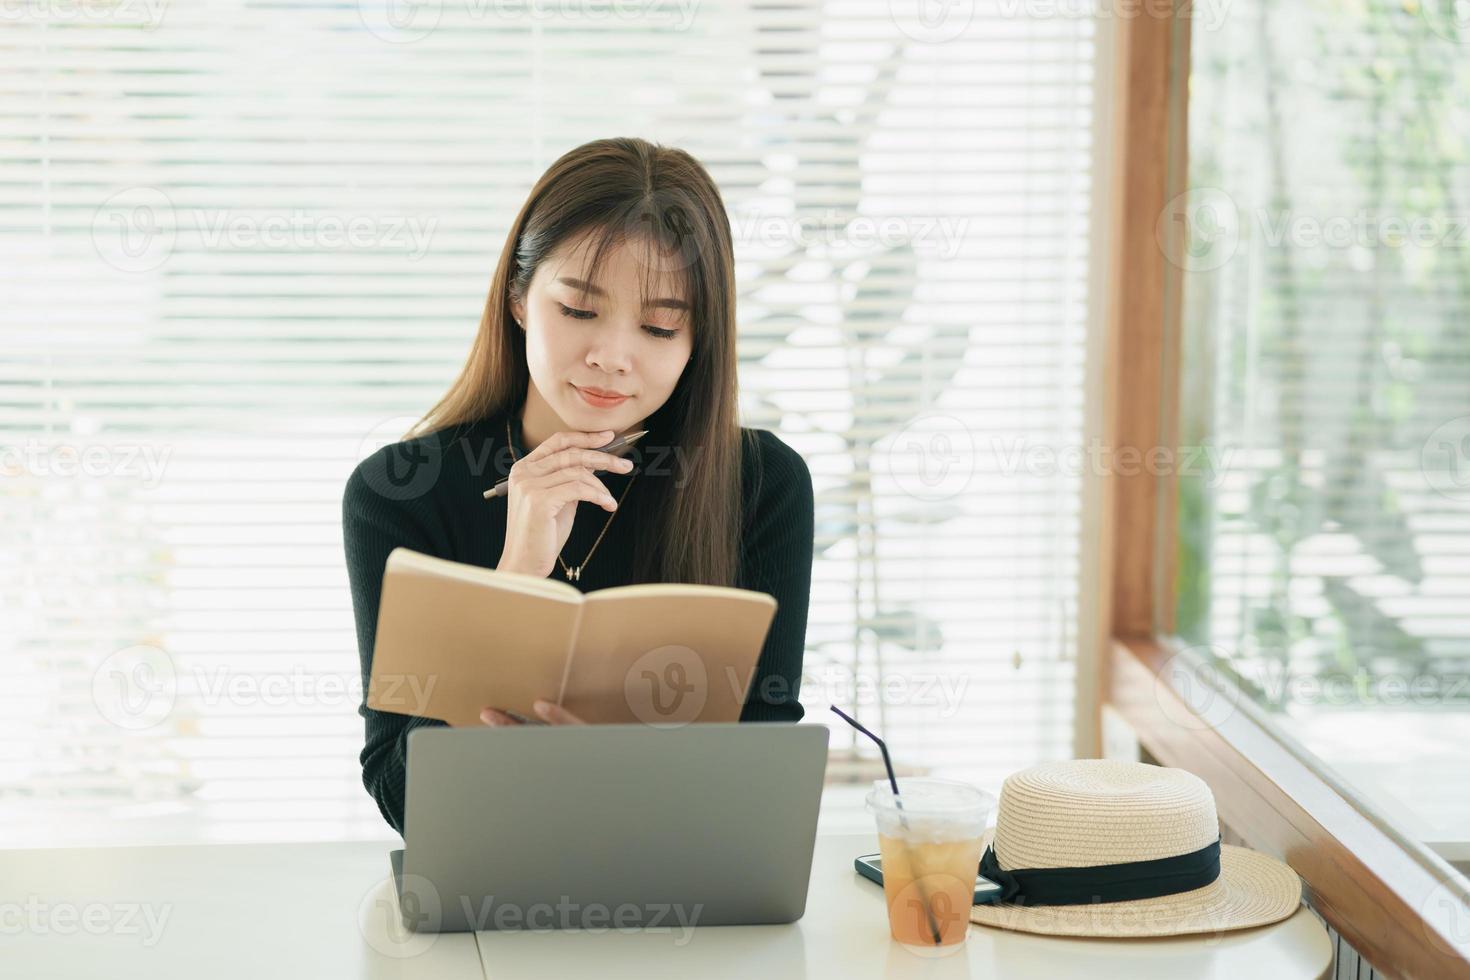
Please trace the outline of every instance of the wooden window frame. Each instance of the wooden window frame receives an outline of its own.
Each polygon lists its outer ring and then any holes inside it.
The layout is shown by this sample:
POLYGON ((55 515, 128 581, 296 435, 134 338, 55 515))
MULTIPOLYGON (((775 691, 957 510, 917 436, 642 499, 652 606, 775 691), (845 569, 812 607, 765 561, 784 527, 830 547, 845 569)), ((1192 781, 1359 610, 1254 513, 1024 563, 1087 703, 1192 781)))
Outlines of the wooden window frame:
MULTIPOLYGON (((1101 755, 1105 717, 1121 719, 1153 760, 1196 773, 1211 786, 1223 824, 1249 846, 1286 861, 1302 876, 1310 903, 1331 926, 1381 973, 1412 978, 1470 978, 1464 930, 1470 921, 1470 889, 1461 875, 1417 841, 1408 839, 1244 698, 1224 718, 1195 711, 1182 692, 1210 681, 1201 661, 1172 647, 1175 483, 1171 475, 1106 471, 1086 475, 1083 514, 1084 554, 1092 557, 1081 609, 1084 647, 1096 652, 1077 674, 1078 756, 1101 755)), ((1164 16, 1147 4, 1137 16, 1100 19, 1098 42, 1100 172, 1093 199, 1108 208, 1094 241, 1100 252, 1094 279, 1099 288, 1088 397, 1091 435, 1113 450, 1176 447, 1182 281, 1157 237, 1178 230, 1157 222, 1168 202, 1186 189, 1190 19, 1187 0, 1176 0, 1175 16, 1164 16)))

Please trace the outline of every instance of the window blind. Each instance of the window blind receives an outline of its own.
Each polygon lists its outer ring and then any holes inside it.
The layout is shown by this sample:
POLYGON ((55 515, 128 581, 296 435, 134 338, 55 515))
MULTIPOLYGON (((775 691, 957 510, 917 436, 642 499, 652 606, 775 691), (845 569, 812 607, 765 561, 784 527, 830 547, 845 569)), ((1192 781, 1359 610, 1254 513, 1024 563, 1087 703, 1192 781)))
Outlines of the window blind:
MULTIPOLYGON (((467 354, 506 228, 536 177, 562 152, 595 137, 633 134, 686 149, 706 164, 723 191, 737 241, 742 424, 774 430, 807 458, 819 497, 804 699, 812 723, 828 724, 830 702, 885 730, 900 766, 997 782, 1015 767, 1070 753, 1080 471, 1036 452, 1080 445, 1091 151, 1092 21, 1075 15, 1026 19, 1016 4, 956 6, 938 21, 893 3, 517 3, 151 5, 138 0, 114 5, 27 4, 0 29, 0 263, 3 631, 0 635, 0 802, 10 842, 340 838, 387 833, 359 777, 358 668, 339 523, 342 487, 359 458, 400 437, 448 386, 467 354)), ((872 779, 875 755, 834 729, 832 779, 872 779)))
POLYGON ((1470 701, 1470 364, 1470 174, 1463 155, 1467 97, 1465 30, 1440 3, 1405 8, 1374 2, 1342 11, 1252 1, 1235 5, 1220 30, 1194 35, 1190 87, 1190 192, 1174 204, 1191 233, 1173 257, 1185 273, 1183 442, 1210 446, 1224 465, 1180 481, 1179 631, 1225 668, 1309 750, 1364 789, 1417 838, 1462 840, 1469 807, 1460 738, 1470 701))

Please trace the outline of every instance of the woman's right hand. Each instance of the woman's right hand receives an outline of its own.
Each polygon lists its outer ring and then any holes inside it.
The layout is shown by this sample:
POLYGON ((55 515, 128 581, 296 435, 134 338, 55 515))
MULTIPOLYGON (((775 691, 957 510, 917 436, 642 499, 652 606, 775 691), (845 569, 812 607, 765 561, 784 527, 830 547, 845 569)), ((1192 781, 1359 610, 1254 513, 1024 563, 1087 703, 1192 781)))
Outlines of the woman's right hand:
POLYGON ((585 500, 596 503, 612 513, 618 504, 594 473, 603 470, 625 473, 633 469, 631 460, 595 448, 611 441, 616 433, 609 430, 600 432, 562 431, 548 438, 511 466, 507 496, 507 521, 505 543, 497 568, 547 578, 570 534, 579 501, 585 500))
POLYGON ((532 706, 537 718, 530 719, 488 706, 482 707, 480 718, 483 725, 495 727, 505 727, 523 725, 527 723, 551 725, 582 725, 587 723, 564 707, 539 698, 532 706))

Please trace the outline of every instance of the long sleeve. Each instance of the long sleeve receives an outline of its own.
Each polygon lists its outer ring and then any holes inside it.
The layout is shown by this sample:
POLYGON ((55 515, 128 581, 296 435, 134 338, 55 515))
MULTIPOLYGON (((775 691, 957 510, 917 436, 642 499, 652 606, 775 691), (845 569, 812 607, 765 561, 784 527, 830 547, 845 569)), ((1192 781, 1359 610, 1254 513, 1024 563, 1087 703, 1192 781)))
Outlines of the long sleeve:
MULTIPOLYGON (((495 416, 484 429, 465 434, 462 446, 447 435, 388 445, 359 465, 347 482, 343 497, 343 539, 352 596, 364 694, 370 679, 383 576, 389 553, 398 546, 491 569, 503 543, 503 507, 485 503, 482 492, 494 477, 485 468, 497 445, 489 439, 504 426, 504 416, 495 416)), ((771 594, 778 603, 741 716, 742 721, 799 721, 804 714, 798 699, 804 653, 814 541, 814 504, 811 479, 805 461, 769 430, 744 430, 748 435, 742 469, 743 515, 738 586, 771 594)), ((357 709, 364 720, 365 744, 360 756, 364 785, 391 827, 403 834, 408 735, 418 727, 443 725, 437 720, 372 710, 363 703, 357 709)), ((632 553, 632 527, 614 523, 598 558, 632 553)), ((625 561, 594 566, 600 578, 579 585, 585 591, 627 584, 604 571, 626 567, 625 561)))
POLYGON ((814 494, 809 469, 800 455, 767 430, 756 430, 762 446, 757 488, 745 499, 756 501, 742 548, 742 587, 768 593, 777 600, 777 607, 741 717, 741 721, 799 721, 805 712, 798 699, 804 656, 814 549, 814 494))
MULTIPOLYGON (((397 546, 433 554, 428 535, 415 518, 408 503, 377 492, 364 476, 364 467, 373 463, 368 459, 349 478, 343 496, 343 540, 353 604, 365 700, 370 676, 382 582, 387 556, 397 546)), ((366 706, 365 701, 358 707, 365 724, 365 744, 360 756, 364 787, 376 801, 385 819, 401 835, 404 829, 404 801, 408 735, 415 727, 444 725, 438 720, 377 711, 366 706)))

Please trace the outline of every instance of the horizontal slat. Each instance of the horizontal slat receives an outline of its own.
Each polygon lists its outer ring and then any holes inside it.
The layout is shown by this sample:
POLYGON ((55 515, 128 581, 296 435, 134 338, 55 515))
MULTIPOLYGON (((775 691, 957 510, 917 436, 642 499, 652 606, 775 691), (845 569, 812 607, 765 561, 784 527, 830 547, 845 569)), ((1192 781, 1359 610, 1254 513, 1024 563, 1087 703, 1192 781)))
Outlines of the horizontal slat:
MULTIPOLYGON (((1016 453, 1080 445, 1090 224, 1093 25, 1088 18, 1019 18, 982 3, 969 33, 947 44, 918 44, 885 2, 697 4, 684 31, 649 22, 520 21, 482 3, 441 7, 435 29, 410 43, 349 4, 211 10, 169 4, 151 30, 126 25, 134 4, 68 19, 57 5, 24 6, 0 36, 0 465, 7 520, 0 527, 0 811, 9 827, 55 839, 115 818, 134 836, 364 836, 387 829, 360 783, 357 646, 340 533, 343 485, 364 452, 400 435, 442 394, 465 360, 508 227, 537 176, 561 151, 607 132, 606 91, 618 90, 626 129, 690 149, 719 182, 735 241, 742 424, 774 431, 808 460, 819 502, 804 691, 809 719, 850 700, 842 671, 871 670, 873 627, 906 628, 908 608, 930 618, 915 650, 884 646, 885 682, 934 676, 967 682, 953 706, 857 703, 857 716, 882 723, 915 766, 966 766, 995 778, 1027 762, 1069 754, 1081 471, 1045 467, 1016 453), (145 642, 168 652, 180 690, 172 714, 154 730, 120 735, 94 702, 91 676, 111 652, 145 642), (919 414, 965 430, 968 483, 951 501, 925 502, 904 489, 917 470, 889 445, 919 414), (160 264, 130 270, 106 235, 113 196, 131 188, 165 201, 174 235, 160 264), (104 452, 113 468, 100 478, 59 473, 72 449, 104 452), (320 234, 348 220, 372 233, 356 246, 320 234), (868 562, 848 554, 858 534, 875 542, 878 596, 868 562), (276 704, 266 697, 284 682, 307 684, 276 704)), ((851 732, 834 730, 834 753, 852 753, 851 732)))

